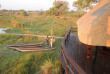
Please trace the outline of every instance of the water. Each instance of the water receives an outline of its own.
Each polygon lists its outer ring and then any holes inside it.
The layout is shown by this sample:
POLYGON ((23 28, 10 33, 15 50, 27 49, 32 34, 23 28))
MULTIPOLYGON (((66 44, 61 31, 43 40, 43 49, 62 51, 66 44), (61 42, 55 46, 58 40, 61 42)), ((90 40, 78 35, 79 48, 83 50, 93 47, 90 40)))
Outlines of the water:
MULTIPOLYGON (((6 34, 4 33, 12 35, 20 35, 31 36, 44 37, 45 39, 46 35, 41 35, 29 34, 23 34, 11 33, 7 33, 5 31, 6 30, 11 28, 0 28, 0 34, 6 34)), ((54 36, 56 38, 62 38, 64 37, 54 36)), ((53 36, 49 36, 47 37, 51 37, 53 36)))
POLYGON ((0 34, 2 34, 7 33, 4 31, 10 28, 8 28, 0 28, 0 34))
POLYGON ((32 29, 30 28, 24 28, 27 29, 32 29))

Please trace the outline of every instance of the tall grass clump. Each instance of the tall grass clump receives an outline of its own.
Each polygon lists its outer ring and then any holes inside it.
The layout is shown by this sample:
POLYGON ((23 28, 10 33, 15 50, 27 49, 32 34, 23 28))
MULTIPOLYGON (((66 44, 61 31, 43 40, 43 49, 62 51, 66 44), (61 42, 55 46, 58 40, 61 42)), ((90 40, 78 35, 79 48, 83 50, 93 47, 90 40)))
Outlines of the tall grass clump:
POLYGON ((33 66, 35 65, 32 64, 35 59, 33 55, 32 54, 28 54, 24 56, 25 57, 20 58, 18 62, 17 63, 17 64, 14 68, 12 72, 14 73, 12 74, 17 74, 15 73, 20 74, 28 74, 34 72, 34 70, 35 70, 33 66))
POLYGON ((44 74, 51 74, 52 73, 54 69, 54 65, 52 64, 52 60, 48 59, 50 60, 46 60, 41 67, 42 71, 43 69, 44 74))
POLYGON ((11 25, 14 27, 19 27, 23 28, 23 26, 24 24, 19 22, 17 19, 11 19, 11 25))
POLYGON ((43 72, 43 74, 58 74, 59 72, 59 66, 57 64, 60 62, 55 60, 53 62, 52 59, 47 59, 49 60, 45 60, 45 61, 41 67, 41 69, 43 72))

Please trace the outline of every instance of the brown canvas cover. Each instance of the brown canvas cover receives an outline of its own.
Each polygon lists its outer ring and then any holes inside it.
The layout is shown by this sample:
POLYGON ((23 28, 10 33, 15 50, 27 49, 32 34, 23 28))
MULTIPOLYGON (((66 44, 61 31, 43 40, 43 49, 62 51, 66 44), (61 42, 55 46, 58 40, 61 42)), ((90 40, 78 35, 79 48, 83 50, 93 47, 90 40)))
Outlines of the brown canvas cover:
POLYGON ((80 41, 85 44, 96 46, 105 46, 110 47, 110 0, 101 0, 94 8, 83 16, 77 21, 78 27, 78 36, 80 41))

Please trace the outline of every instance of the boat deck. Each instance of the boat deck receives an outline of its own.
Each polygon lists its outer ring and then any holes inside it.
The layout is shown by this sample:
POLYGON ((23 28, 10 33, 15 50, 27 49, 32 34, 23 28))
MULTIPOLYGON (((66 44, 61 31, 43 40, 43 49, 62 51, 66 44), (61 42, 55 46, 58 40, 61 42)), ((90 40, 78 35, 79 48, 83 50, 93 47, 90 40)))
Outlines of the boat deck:
MULTIPOLYGON (((85 58, 87 57, 87 45, 84 44, 79 41, 77 34, 70 34, 70 36, 66 45, 66 48, 67 52, 72 59, 84 70, 87 74, 110 74, 110 50, 104 51, 103 52, 102 47, 98 47, 97 52, 96 60, 95 63, 95 67, 94 64, 94 60, 93 60, 95 56, 94 57, 95 52, 93 51, 95 51, 95 47, 92 46, 91 48, 91 52, 90 59, 85 58), (93 71, 94 68, 94 73, 93 71)), ((62 53, 59 54, 60 61, 62 64, 64 69, 66 70, 66 65, 64 57, 60 54, 62 53)), ((69 63, 70 68, 73 70, 74 74, 78 74, 78 71, 77 73, 75 69, 74 71, 74 67, 69 63)), ((69 70, 69 74, 73 74, 70 72, 69 70)))

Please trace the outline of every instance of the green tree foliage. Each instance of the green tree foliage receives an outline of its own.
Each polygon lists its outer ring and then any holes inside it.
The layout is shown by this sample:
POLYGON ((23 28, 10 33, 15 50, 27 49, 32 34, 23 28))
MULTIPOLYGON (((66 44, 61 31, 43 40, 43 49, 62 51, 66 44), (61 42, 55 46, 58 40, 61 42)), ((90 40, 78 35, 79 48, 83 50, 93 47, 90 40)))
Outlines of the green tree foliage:
POLYGON ((88 10, 86 9, 91 9, 92 7, 92 3, 95 3, 101 1, 99 0, 78 0, 73 2, 73 6, 77 7, 78 11, 83 11, 84 9, 88 10))
POLYGON ((56 15, 54 16, 61 15, 65 14, 68 10, 69 8, 68 7, 69 3, 66 1, 58 1, 60 0, 57 1, 55 0, 53 4, 53 7, 51 8, 47 11, 46 10, 46 14, 51 15, 56 15))
POLYGON ((43 15, 44 13, 44 12, 42 9, 36 13, 39 15, 43 15))
POLYGON ((8 10, 4 9, 0 10, 3 12, 8 12, 8 10))
POLYGON ((51 15, 55 15, 55 16, 59 15, 58 8, 54 7, 49 9, 49 14, 51 15))
POLYGON ((27 16, 27 14, 25 10, 19 10, 19 13, 18 14, 23 16, 27 16))

